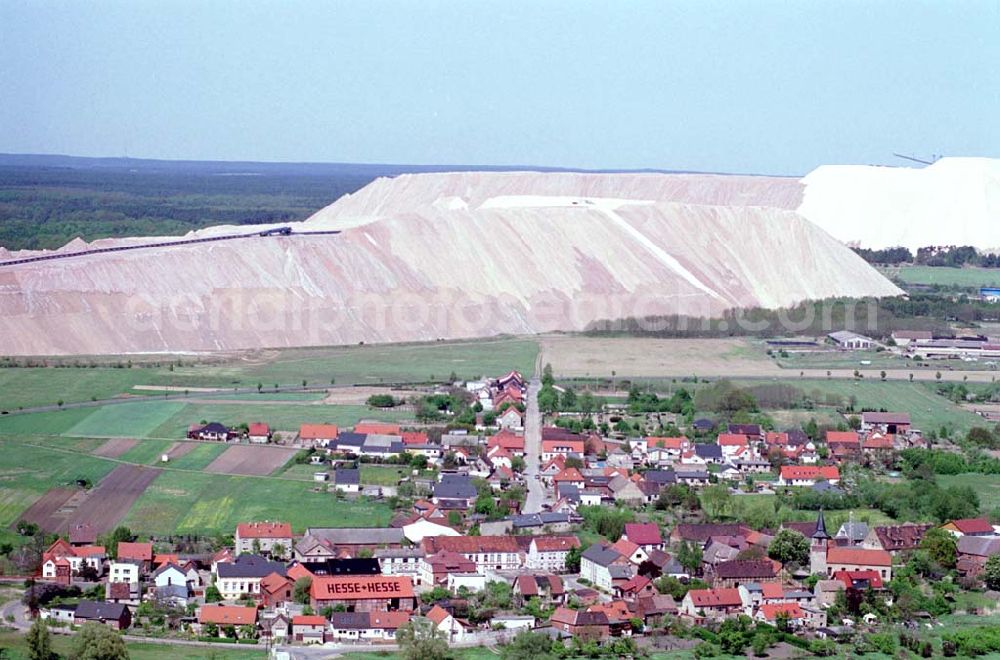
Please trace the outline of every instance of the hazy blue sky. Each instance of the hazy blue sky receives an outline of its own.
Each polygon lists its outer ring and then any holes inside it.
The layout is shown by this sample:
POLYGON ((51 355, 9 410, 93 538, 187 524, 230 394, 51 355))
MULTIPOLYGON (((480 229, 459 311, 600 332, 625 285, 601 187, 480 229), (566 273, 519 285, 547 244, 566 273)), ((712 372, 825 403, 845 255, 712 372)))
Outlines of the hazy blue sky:
POLYGON ((556 2, 552 1, 356 2, 88 1, 0 0, 0 151, 186 159, 557 165, 596 168, 640 167, 801 174, 822 163, 899 163, 890 153, 1000 156, 1000 1, 714 2, 556 2))

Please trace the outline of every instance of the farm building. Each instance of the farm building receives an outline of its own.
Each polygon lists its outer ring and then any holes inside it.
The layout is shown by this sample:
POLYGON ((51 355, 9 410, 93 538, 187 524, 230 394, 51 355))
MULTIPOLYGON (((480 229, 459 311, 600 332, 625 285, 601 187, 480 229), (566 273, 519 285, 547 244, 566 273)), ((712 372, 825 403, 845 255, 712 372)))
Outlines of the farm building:
POLYGON ((334 607, 343 606, 348 611, 413 611, 416 605, 416 600, 412 580, 406 576, 391 577, 366 575, 368 576, 317 576, 313 578, 310 591, 311 606, 317 611, 325 607, 334 607))
POLYGON ((871 338, 849 331, 845 330, 831 333, 828 336, 839 348, 847 350, 870 350, 873 346, 874 342, 871 338))

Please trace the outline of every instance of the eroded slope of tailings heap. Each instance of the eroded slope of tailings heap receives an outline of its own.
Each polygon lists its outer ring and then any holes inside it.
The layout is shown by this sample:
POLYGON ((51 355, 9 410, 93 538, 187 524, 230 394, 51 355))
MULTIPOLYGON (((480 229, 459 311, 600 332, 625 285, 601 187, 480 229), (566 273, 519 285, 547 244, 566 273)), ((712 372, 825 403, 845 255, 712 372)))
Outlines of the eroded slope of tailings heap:
MULTIPOLYGON (((831 296, 893 296, 901 292, 842 244, 795 212, 803 197, 798 179, 709 175, 534 173, 468 173, 407 175, 378 181, 322 210, 284 236, 253 237, 180 246, 165 246, 0 266, 0 354, 90 354, 162 351, 189 351, 425 340, 582 329, 595 319, 664 314, 712 315, 734 307, 778 307, 831 296), (303 235, 294 232, 340 230, 338 235, 303 235)), ((192 234, 192 238, 248 233, 247 227, 216 227, 192 234)), ((89 247, 131 246, 142 239, 108 239, 89 247)), ((32 253, 0 253, 0 260, 30 257, 32 253)), ((89 246, 76 241, 62 250, 76 252, 89 246)))

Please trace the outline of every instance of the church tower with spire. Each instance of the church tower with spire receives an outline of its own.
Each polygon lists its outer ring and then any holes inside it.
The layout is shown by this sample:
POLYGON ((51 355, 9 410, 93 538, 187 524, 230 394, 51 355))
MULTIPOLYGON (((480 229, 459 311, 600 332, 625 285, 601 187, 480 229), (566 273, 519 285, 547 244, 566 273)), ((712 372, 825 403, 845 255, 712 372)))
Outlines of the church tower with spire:
POLYGON ((827 577, 827 550, 831 538, 826 529, 824 516, 824 512, 820 508, 815 530, 811 537, 810 560, 810 573, 817 574, 827 577))

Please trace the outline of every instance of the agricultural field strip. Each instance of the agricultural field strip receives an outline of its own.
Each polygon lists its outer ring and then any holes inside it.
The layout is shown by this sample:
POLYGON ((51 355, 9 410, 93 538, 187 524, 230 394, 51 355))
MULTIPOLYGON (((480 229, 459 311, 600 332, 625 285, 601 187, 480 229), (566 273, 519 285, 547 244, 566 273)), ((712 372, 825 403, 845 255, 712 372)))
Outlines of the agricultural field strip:
MULTIPOLYGON (((45 451, 51 451, 74 455, 78 455, 79 451, 46 444, 38 444, 19 439, 6 438, 6 442, 21 444, 45 451)), ((276 479, 301 483, 303 479, 289 479, 278 476, 266 475, 252 475, 237 473, 213 472, 209 474, 220 476, 230 476, 251 478, 276 479)), ((200 469, 177 468, 168 463, 155 465, 156 469, 161 469, 165 471, 182 472, 197 474, 207 474, 204 470, 200 469)), ((144 467, 155 467, 146 463, 136 463, 121 459, 95 455, 90 455, 95 459, 125 465, 144 467)), ((61 436, 35 436, 56 439, 62 439, 61 436)), ((209 443, 204 443, 208 446, 216 446, 209 443)))

